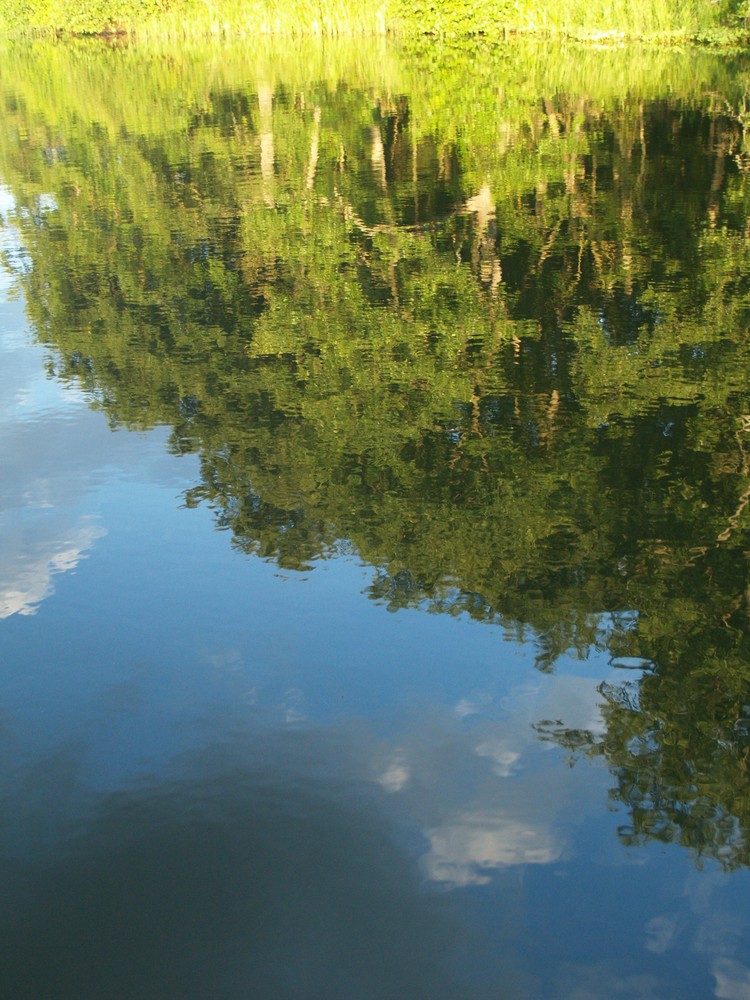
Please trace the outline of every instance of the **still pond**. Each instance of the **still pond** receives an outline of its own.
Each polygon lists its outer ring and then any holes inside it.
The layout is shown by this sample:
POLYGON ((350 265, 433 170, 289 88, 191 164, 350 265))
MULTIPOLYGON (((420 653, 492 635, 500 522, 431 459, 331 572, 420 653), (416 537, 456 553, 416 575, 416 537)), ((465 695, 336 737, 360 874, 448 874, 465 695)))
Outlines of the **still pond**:
POLYGON ((520 43, 491 48, 356 42, 182 48, 93 43, 6 45, 0 56, 0 885, 0 998, 15 1000, 749 1000, 750 970, 750 61, 724 54, 520 43))

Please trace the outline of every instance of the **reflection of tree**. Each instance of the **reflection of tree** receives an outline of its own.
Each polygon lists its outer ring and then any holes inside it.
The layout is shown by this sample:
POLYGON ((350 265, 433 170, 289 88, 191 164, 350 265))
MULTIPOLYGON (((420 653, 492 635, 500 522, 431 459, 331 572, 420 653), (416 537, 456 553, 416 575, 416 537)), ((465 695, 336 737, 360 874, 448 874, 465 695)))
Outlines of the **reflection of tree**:
POLYGON ((748 702, 746 668, 749 391, 747 197, 742 120, 723 102, 600 101, 585 95, 514 101, 461 131, 439 101, 343 86, 217 90, 194 106, 166 105, 163 130, 133 121, 125 142, 84 90, 66 117, 27 107, 33 93, 14 80, 5 96, 10 126, 1 141, 2 173, 15 190, 29 266, 20 273, 38 335, 54 347, 53 372, 81 383, 116 424, 173 427, 172 448, 200 453, 202 474, 187 503, 209 503, 240 548, 297 568, 346 543, 377 569, 370 593, 387 604, 474 615, 535 636, 542 667, 567 649, 601 648, 654 663, 633 709, 609 692, 607 738, 558 734, 608 756, 634 817, 632 834, 704 838, 701 847, 745 812, 710 782, 721 771, 740 789, 737 725, 748 702), (680 761, 692 760, 696 805, 672 773, 680 761), (717 815, 694 827, 709 800, 717 815), (43 211, 39 195, 51 193, 55 207, 43 211))
POLYGON ((654 669, 639 682, 603 686, 605 734, 569 730, 551 721, 539 727, 543 734, 574 752, 603 757, 616 779, 611 798, 628 810, 628 822, 620 828, 621 838, 629 844, 655 840, 679 843, 730 868, 750 864, 750 784, 748 766, 750 755, 750 706, 748 702, 748 644, 744 637, 711 649, 703 633, 700 661, 686 656, 675 670, 654 669))

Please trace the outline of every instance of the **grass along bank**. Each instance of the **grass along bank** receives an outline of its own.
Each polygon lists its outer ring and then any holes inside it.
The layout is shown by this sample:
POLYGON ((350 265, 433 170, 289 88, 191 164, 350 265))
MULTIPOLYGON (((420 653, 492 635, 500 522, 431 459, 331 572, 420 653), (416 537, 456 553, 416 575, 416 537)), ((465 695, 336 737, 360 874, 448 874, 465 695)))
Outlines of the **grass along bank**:
POLYGON ((395 35, 406 39, 428 34, 446 39, 481 36, 499 38, 506 34, 549 34, 589 40, 637 39, 663 43, 743 44, 750 36, 750 0, 567 0, 563 5, 557 0, 347 0, 214 0, 80 0, 74 5, 65 0, 0 0, 0 32, 7 34, 100 34, 123 33, 174 38, 226 35, 238 36, 277 35, 395 35))

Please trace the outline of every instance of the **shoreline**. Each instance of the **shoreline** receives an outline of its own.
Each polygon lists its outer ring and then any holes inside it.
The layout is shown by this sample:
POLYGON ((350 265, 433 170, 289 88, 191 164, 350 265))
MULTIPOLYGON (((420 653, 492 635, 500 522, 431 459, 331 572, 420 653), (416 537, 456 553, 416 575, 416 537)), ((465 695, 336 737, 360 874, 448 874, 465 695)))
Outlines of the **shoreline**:
POLYGON ((569 42, 593 47, 615 48, 633 45, 662 48, 692 48, 731 52, 750 51, 750 31, 727 33, 726 37, 706 37, 698 35, 662 34, 639 34, 618 30, 589 32, 558 29, 536 29, 505 26, 496 34, 480 33, 448 34, 432 32, 415 33, 390 30, 382 31, 354 30, 324 31, 304 28, 286 29, 243 28, 239 30, 222 25, 207 29, 184 28, 176 31, 172 28, 162 30, 149 24, 137 26, 119 27, 90 31, 77 31, 51 27, 22 30, 0 30, 0 42, 77 41, 127 42, 160 41, 166 43, 184 40, 199 42, 245 40, 251 37, 262 37, 264 41, 289 39, 302 40, 334 40, 355 39, 385 40, 398 44, 474 44, 497 46, 519 40, 569 42))
POLYGON ((750 26, 736 15, 732 21, 722 21, 715 13, 705 12, 702 20, 681 6, 683 0, 663 0, 657 4, 619 6, 617 0, 605 9, 596 7, 596 0, 572 0, 563 10, 550 0, 524 0, 506 7, 503 0, 480 0, 463 10, 458 1, 418 0, 409 5, 403 0, 330 0, 324 5, 318 0, 290 0, 284 7, 266 0, 178 0, 165 10, 164 0, 110 0, 104 13, 96 0, 84 0, 73 17, 64 0, 43 0, 32 12, 19 0, 0 0, 0 40, 76 39, 178 41, 244 38, 386 38, 401 44, 428 42, 497 45, 519 38, 546 39, 609 47, 635 44, 669 48, 683 46, 735 51, 750 48, 750 26))

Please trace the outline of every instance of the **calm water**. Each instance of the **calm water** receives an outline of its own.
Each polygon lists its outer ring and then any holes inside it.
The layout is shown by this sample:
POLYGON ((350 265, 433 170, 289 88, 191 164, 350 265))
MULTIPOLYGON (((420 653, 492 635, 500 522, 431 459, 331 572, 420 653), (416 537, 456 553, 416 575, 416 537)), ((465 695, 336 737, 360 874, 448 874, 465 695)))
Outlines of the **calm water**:
POLYGON ((361 45, 180 51, 91 46, 6 48, 0 60, 0 237, 4 265, 0 277, 0 997, 4 1000, 732 1000, 750 999, 750 240, 750 63, 711 55, 515 46, 488 52, 361 45))

